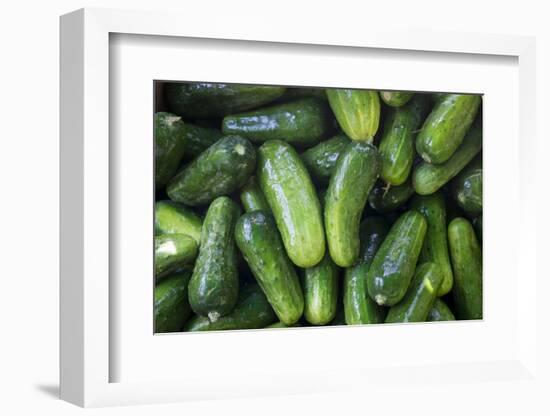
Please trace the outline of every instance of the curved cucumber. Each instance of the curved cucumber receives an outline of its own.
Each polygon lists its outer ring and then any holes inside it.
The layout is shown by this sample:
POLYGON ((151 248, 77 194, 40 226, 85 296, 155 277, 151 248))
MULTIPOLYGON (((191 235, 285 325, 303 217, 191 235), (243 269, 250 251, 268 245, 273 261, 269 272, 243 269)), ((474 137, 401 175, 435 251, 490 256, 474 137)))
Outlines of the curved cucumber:
POLYGON ((327 185, 340 154, 345 150, 350 141, 350 140, 345 134, 341 133, 328 140, 322 142, 313 147, 312 147, 301 154, 301 159, 308 170, 313 180, 320 185, 327 185))
POLYGON ((384 185, 383 181, 379 180, 371 191, 368 198, 370 207, 379 213, 386 213, 395 211, 404 205, 414 193, 414 189, 410 180, 398 186, 394 186, 384 185))
POLYGON ((287 143, 280 141, 268 141, 259 148, 258 182, 271 209, 288 255, 294 264, 300 267, 312 267, 321 261, 325 253, 325 239, 320 204, 313 184, 305 167, 295 150, 287 143))
POLYGON ((305 269, 303 274, 302 283, 305 303, 304 314, 306 320, 313 325, 324 325, 332 321, 336 314, 337 308, 339 277, 339 270, 330 257, 327 252, 322 261, 315 266, 305 269))
POLYGON ((164 112, 157 112, 154 116, 155 165, 155 184, 157 188, 164 186, 171 178, 175 173, 177 169, 184 152, 184 134, 185 126, 180 116, 164 112))
POLYGON ((363 210, 367 201, 368 196, 378 177, 380 168, 380 159, 377 149, 369 143, 354 142, 349 144, 345 151, 339 158, 330 181, 325 200, 325 208, 324 212, 326 235, 331 258, 339 267, 349 267, 355 262, 359 254, 359 226, 363 210))
POLYGON ((246 212, 250 212, 260 210, 266 211, 270 211, 270 209, 266 199, 257 183, 255 177, 251 177, 245 186, 241 189, 240 198, 242 204, 246 212))
POLYGON ((202 219, 193 211, 185 206, 172 201, 159 201, 155 203, 155 235, 168 234, 185 234, 191 236, 199 245, 202 225, 202 219))
POLYGON ((407 211, 398 218, 376 254, 367 275, 368 294, 377 304, 392 306, 399 302, 405 294, 415 271, 416 266, 422 247, 427 227, 427 223, 423 215, 415 211, 407 211))
POLYGON ((176 332, 181 330, 184 324, 190 316, 192 312, 188 301, 188 283, 191 275, 190 271, 181 271, 165 278, 156 285, 154 293, 154 314, 155 324, 154 333, 176 332))
POLYGON ((263 211, 255 211, 243 215, 238 221, 235 228, 235 236, 237 244, 245 259, 280 320, 288 325, 295 323, 302 315, 304 308, 304 299, 298 276, 284 249, 275 224, 270 214, 263 211))
POLYGON ((480 153, 454 178, 453 182, 452 193, 458 205, 470 216, 474 217, 480 215, 482 211, 482 163, 480 153))
POLYGON ((383 102, 388 105, 392 107, 399 107, 404 105, 411 100, 414 95, 414 92, 390 91, 380 91, 380 96, 383 102))
POLYGON ((445 302, 438 298, 434 302, 428 314, 427 321, 433 321, 431 322, 440 321, 451 321, 455 320, 455 316, 445 302))
POLYGON ((184 152, 183 159, 188 161, 196 158, 200 154, 224 136, 221 131, 215 128, 205 127, 186 122, 184 125, 184 152))
POLYGON ((175 271, 192 263, 196 257, 198 252, 198 246, 195 240, 190 236, 182 234, 167 234, 154 237, 155 253, 154 252, 155 273, 156 279, 175 271))

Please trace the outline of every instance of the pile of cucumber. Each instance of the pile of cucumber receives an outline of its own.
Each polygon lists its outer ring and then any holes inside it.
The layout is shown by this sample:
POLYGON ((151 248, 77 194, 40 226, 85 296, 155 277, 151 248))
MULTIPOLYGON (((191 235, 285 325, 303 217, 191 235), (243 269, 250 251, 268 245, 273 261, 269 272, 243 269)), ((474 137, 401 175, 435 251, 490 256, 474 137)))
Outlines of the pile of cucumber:
POLYGON ((482 319, 482 139, 481 96, 342 89, 290 88, 271 86, 201 83, 162 83, 154 117, 156 202, 155 209, 155 332, 166 332, 249 329, 320 325, 345 325, 482 319))

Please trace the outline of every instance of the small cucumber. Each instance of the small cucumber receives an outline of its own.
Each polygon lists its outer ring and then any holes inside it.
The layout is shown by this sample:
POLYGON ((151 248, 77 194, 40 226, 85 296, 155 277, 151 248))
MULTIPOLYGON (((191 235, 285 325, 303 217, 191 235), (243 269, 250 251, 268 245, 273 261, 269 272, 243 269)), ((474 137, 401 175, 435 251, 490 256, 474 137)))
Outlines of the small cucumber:
POLYGON ((293 263, 302 268, 311 267, 319 263, 325 254, 325 237, 320 204, 313 184, 307 170, 295 150, 289 144, 282 141, 275 140, 264 143, 259 150, 259 159, 257 176, 259 184, 274 216, 275 220, 286 250, 293 263))
POLYGON ((191 271, 180 271, 165 278, 156 285, 154 293, 154 314, 155 324, 154 333, 160 333, 175 332, 180 331, 192 312, 188 300, 188 283, 190 279, 191 271))
POLYGON ((270 211, 270 209, 266 199, 257 183, 255 177, 251 177, 245 186, 241 189, 240 196, 240 200, 246 212, 250 212, 260 210, 266 211, 270 211))
POLYGON ((438 100, 432 111, 425 121, 416 139, 416 148, 419 155, 428 163, 440 164, 446 162, 455 152, 462 142, 465 136, 475 118, 481 103, 481 97, 478 95, 460 94, 448 94, 438 100))
POLYGON ((184 153, 184 134, 185 126, 180 116, 164 112, 157 112, 154 116, 155 165, 155 186, 158 188, 162 187, 169 181, 176 171, 184 153))
POLYGON ((200 154, 224 136, 219 129, 200 126, 199 125, 186 122, 184 125, 184 151, 183 160, 190 161, 196 158, 200 154))
POLYGON ((227 197, 219 197, 213 201, 209 207, 202 226, 200 250, 189 285, 189 302, 194 312, 202 316, 206 316, 212 321, 231 312, 237 301, 239 289, 238 264, 234 235, 235 224, 240 214, 240 209, 236 203, 227 197))
POLYGON ((455 316, 445 302, 438 298, 434 302, 430 311, 427 318, 427 321, 433 321, 431 322, 440 321, 451 321, 455 320, 455 316))
POLYGON ((185 206, 172 201, 164 200, 155 203, 155 235, 168 234, 185 234, 193 238, 199 245, 202 225, 202 219, 193 211, 185 206))
POLYGON ((414 95, 414 92, 394 91, 380 91, 380 97, 385 104, 392 107, 400 107, 404 105, 409 102, 414 95))
POLYGON ((320 185, 328 185, 330 177, 333 171, 340 154, 345 150, 350 141, 350 140, 344 133, 340 133, 328 140, 323 141, 307 150, 301 154, 301 158, 309 172, 313 180, 320 185))
POLYGON ((302 284, 305 302, 304 315, 306 320, 313 325, 324 325, 332 321, 336 314, 337 308, 339 277, 339 270, 332 260, 327 252, 321 262, 315 266, 304 270, 302 278, 302 284))
POLYGON ((387 213, 395 211, 404 205, 414 193, 411 181, 409 180, 402 184, 397 186, 392 186, 386 185, 379 179, 370 193, 368 199, 370 207, 379 213, 387 213))
POLYGON ((439 287, 443 281, 443 277, 437 264, 428 262, 419 265, 410 286, 402 300, 389 309, 385 322, 390 323, 415 322, 425 322, 436 298, 439 287))
POLYGON ((456 218, 448 225, 448 238, 454 276, 454 284, 452 292, 455 308, 456 315, 458 319, 482 319, 482 258, 481 249, 472 226, 468 220, 464 218, 456 218))
POLYGON ((481 154, 479 154, 453 179, 452 193, 457 203, 469 216, 474 217, 480 215, 482 211, 482 165, 481 154))
POLYGON ((155 253, 154 252, 155 273, 156 278, 162 277, 183 267, 190 265, 196 257, 198 252, 198 246, 195 240, 190 236, 183 234, 167 234, 154 237, 155 253))
POLYGON ((330 181, 325 200, 325 208, 324 212, 326 235, 331 258, 339 267, 349 267, 355 262, 359 255, 359 227, 361 218, 369 193, 378 178, 380 169, 380 159, 377 149, 369 143, 351 142, 339 158, 330 181))
POLYGON ((379 126, 381 108, 379 96, 377 91, 347 89, 327 89, 326 92, 330 106, 341 128, 351 140, 372 143, 379 126))
POLYGON ((423 215, 415 211, 407 211, 398 218, 391 228, 387 236, 378 250, 373 260, 367 276, 368 294, 378 305, 392 306, 401 301, 406 292, 415 271, 416 266, 422 247, 427 227, 427 223, 423 215))

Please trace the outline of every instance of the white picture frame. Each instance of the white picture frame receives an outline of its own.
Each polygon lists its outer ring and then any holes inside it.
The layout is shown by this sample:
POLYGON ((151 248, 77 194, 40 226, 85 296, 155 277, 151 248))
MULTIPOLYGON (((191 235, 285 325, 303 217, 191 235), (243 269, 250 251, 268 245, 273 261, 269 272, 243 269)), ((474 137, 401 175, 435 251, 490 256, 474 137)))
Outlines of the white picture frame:
MULTIPOLYGON (((445 360, 444 353, 432 360, 389 360, 382 355, 377 366, 371 361, 352 369, 350 360, 334 360, 316 371, 303 360, 304 365, 289 373, 282 360, 269 368, 259 365, 260 354, 249 353, 257 369, 244 369, 240 378, 234 375, 240 368, 232 365, 212 383, 212 377, 219 368, 190 369, 189 378, 170 377, 170 371, 181 373, 176 368, 155 374, 150 368, 136 376, 131 370, 139 363, 125 348, 113 348, 113 340, 126 336, 127 320, 112 321, 119 311, 114 294, 120 291, 110 278, 121 266, 112 253, 112 230, 123 223, 119 211, 113 211, 113 198, 112 181, 120 172, 109 138, 118 134, 109 117, 121 115, 111 101, 115 87, 112 83, 111 43, 126 36, 155 36, 155 42, 175 42, 179 39, 208 39, 242 43, 269 42, 281 53, 297 44, 304 50, 330 44, 332 52, 345 51, 350 56, 367 49, 375 51, 410 51, 411 56, 428 52, 449 56, 467 55, 473 64, 483 56, 501 56, 515 60, 518 105, 515 111, 507 114, 512 132, 502 131, 502 136, 510 140, 535 141, 535 40, 528 37, 463 33, 424 33, 420 31, 387 31, 381 26, 329 33, 313 26, 306 32, 290 28, 284 31, 274 25, 241 27, 238 35, 231 24, 204 25, 200 20, 187 19, 183 27, 179 14, 95 9, 83 9, 61 17, 61 352, 61 398, 84 407, 167 402, 226 397, 246 397, 260 395, 310 393, 355 389, 383 395, 397 375, 402 389, 413 389, 436 383, 481 383, 502 381, 537 390, 543 387, 536 360, 537 332, 535 288, 540 277, 536 268, 536 216, 526 210, 534 201, 533 183, 529 179, 535 170, 535 146, 522 146, 507 177, 516 187, 512 192, 517 198, 510 208, 520 220, 513 232, 518 245, 507 250, 513 271, 501 270, 513 285, 521 265, 523 281, 528 281, 530 290, 519 289, 509 314, 514 324, 507 335, 501 319, 492 321, 492 308, 484 322, 458 322, 442 327, 405 325, 395 329, 409 337, 434 338, 434 328, 443 337, 464 337, 473 341, 487 336, 489 330, 508 342, 499 349, 472 350, 458 362, 445 360), (127 359, 125 375, 112 370, 127 359), (257 378, 246 379, 247 370, 257 378)), ((149 337, 161 348, 207 348, 209 344, 223 343, 236 352, 241 344, 264 348, 266 342, 280 346, 294 342, 336 345, 337 340, 345 339, 352 345, 364 345, 368 333, 390 340, 397 332, 379 327, 349 327, 279 331, 239 331, 232 333, 149 337)), ((485 241, 498 243, 498 236, 490 233, 498 227, 497 216, 484 224, 485 241)), ((486 173, 486 183, 496 184, 497 173, 503 174, 503 164, 491 159, 488 166, 494 166, 493 174, 486 173)), ((135 152, 135 158, 147 162, 152 146, 135 152)), ((501 160, 512 160, 514 152, 502 151, 501 160)), ((487 194, 488 184, 485 190, 489 208, 497 192, 487 194)), ((376 87, 407 89, 407 85, 391 84, 376 87)), ((277 78, 268 79, 285 84, 285 70, 277 78)), ((485 122, 491 124, 496 118, 489 110, 485 122)), ((247 82, 267 83, 268 78, 251 79, 247 82)), ((149 74, 143 69, 135 73, 142 74, 145 80, 149 74)), ((147 220, 148 211, 142 211, 141 221, 147 220)), ((336 86, 345 80, 335 79, 334 84, 323 86, 336 86)), ((502 289, 506 296, 512 296, 514 291, 502 289)), ((148 120, 140 128, 146 134, 148 120)), ((133 160, 125 159, 125 170, 133 160)), ((444 77, 439 85, 446 91, 444 77)), ((502 303, 490 307, 502 310, 502 303)), ((352 86, 369 87, 368 83, 358 84, 352 86)), ((224 81, 244 81, 236 77, 224 81)), ((212 70, 206 77, 216 77, 212 70)))

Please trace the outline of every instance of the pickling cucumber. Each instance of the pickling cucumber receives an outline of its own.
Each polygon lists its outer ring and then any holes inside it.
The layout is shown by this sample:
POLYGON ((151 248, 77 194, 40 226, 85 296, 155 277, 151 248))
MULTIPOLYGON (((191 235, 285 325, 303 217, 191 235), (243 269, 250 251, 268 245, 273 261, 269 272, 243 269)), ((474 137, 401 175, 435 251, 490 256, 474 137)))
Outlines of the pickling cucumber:
POLYGON ((445 302, 438 298, 434 302, 428 314, 427 321, 433 321, 431 322, 442 321, 451 321, 455 320, 455 316, 445 302))
POLYGON ((155 248, 154 255, 154 261, 155 277, 159 278, 186 266, 189 266, 197 256, 198 246, 195 240, 190 236, 183 234, 164 234, 166 235, 154 236, 154 243, 155 248))
POLYGON ((411 100, 414 95, 414 92, 392 91, 380 91, 380 96, 383 102, 388 105, 392 107, 399 107, 404 105, 411 100))
POLYGON ((259 210, 270 211, 270 209, 266 199, 256 181, 255 177, 251 177, 244 187, 241 189, 240 196, 240 200, 246 212, 250 212, 259 210))
POLYGON ((329 180, 338 159, 340 155, 351 141, 344 133, 340 133, 328 140, 321 142, 315 146, 310 148, 301 154, 301 158, 309 172, 313 180, 320 185, 328 185, 329 180))
POLYGON ((187 121, 184 125, 184 134, 183 138, 184 142, 184 151, 183 160, 189 161, 195 159, 200 154, 223 137, 223 133, 219 129, 215 128, 201 126, 197 124, 192 124, 187 121))
POLYGON ((459 207, 470 216, 473 217, 480 215, 482 211, 482 165, 481 154, 479 154, 453 179, 452 188, 452 193, 459 207))
POLYGON ((157 112, 154 116, 155 165, 155 186, 158 188, 163 187, 175 173, 177 169, 184 152, 184 134, 185 126, 180 116, 164 112, 157 112))
POLYGON ((368 199, 370 207, 379 213, 384 213, 393 212, 404 205, 414 193, 411 181, 409 180, 402 184, 397 186, 393 186, 385 185, 382 180, 378 180, 369 195, 368 199))
POLYGON ((180 331, 192 312, 188 300, 188 295, 187 291, 191 273, 190 271, 186 270, 169 275, 158 283, 155 288, 154 295, 154 333, 160 333, 175 332, 180 331))
POLYGON ((327 252, 321 262, 315 266, 307 268, 303 271, 302 282, 305 303, 304 312, 304 316, 307 321, 314 325, 324 325, 330 322, 334 319, 337 309, 339 278, 339 270, 332 260, 327 252))
POLYGON ((199 245, 202 225, 202 219, 195 212, 181 204, 167 200, 155 202, 155 235, 168 234, 185 234, 193 238, 199 245))

